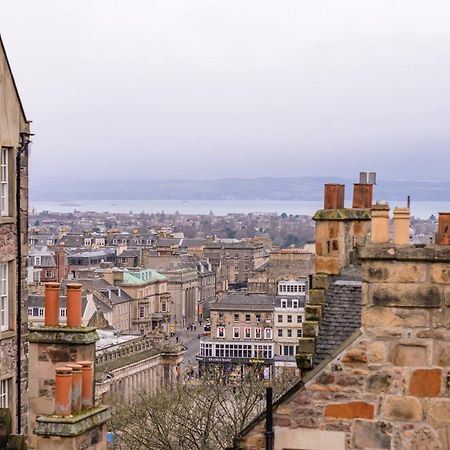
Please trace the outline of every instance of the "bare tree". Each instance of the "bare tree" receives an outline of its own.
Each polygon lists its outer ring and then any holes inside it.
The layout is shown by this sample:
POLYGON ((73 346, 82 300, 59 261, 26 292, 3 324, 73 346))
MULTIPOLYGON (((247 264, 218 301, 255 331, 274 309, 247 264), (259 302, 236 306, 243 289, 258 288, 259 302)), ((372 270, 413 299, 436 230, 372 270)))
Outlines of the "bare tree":
MULTIPOLYGON (((111 426, 115 436, 115 448, 123 450, 223 450, 231 446, 235 438, 265 406, 265 388, 270 384, 254 374, 247 376, 245 380, 235 383, 225 383, 222 377, 210 374, 197 384, 179 385, 171 391, 161 391, 156 394, 143 393, 131 404, 120 403, 115 406, 111 426)), ((274 389, 274 397, 281 395, 295 380, 289 379, 278 379, 271 383, 274 389)))

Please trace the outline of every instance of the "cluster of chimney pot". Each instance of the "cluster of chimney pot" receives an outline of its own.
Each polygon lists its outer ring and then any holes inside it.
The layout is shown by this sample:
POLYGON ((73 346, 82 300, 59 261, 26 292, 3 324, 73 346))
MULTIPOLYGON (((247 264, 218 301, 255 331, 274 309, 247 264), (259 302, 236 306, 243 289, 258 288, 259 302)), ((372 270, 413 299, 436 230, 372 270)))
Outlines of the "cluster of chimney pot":
MULTIPOLYGON (((389 232, 389 205, 385 202, 378 202, 374 205, 372 204, 373 196, 373 184, 369 183, 354 183, 352 208, 361 209, 371 209, 372 224, 371 229, 371 241, 374 243, 388 243, 390 235, 389 232)), ((393 241, 395 245, 406 245, 410 243, 410 208, 394 208, 393 215, 393 241)), ((324 203, 324 209, 339 209, 344 208, 345 190, 345 185, 341 184, 325 184, 324 203)), ((450 245, 450 213, 439 213, 439 218, 438 233, 436 243, 440 245, 450 245)))
MULTIPOLYGON (((82 410, 93 406, 93 366, 92 361, 77 361, 55 369, 55 415, 62 416, 69 416, 82 410)), ((45 290, 45 318, 44 325, 50 327, 60 327, 59 320, 60 290, 60 283, 51 283, 46 283, 45 290)), ((82 309, 81 288, 81 284, 75 283, 71 283, 66 285, 67 291, 67 327, 72 328, 77 328, 81 327, 81 315, 82 309)))

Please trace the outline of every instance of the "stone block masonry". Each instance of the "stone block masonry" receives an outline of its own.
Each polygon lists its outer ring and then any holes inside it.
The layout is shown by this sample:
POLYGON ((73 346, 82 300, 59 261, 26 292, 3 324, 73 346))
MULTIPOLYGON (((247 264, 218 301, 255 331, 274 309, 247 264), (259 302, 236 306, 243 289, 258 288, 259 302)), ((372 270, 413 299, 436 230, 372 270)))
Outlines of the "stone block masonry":
MULTIPOLYGON (((450 450, 450 246, 431 246, 423 248, 379 244, 367 246, 360 251, 363 278, 361 328, 340 348, 313 370, 303 375, 303 384, 274 406, 275 440, 274 450, 279 450, 277 436, 291 436, 290 449, 302 449, 302 429, 317 437, 313 440, 318 449, 324 432, 335 432, 344 439, 346 449, 443 449, 450 450)), ((241 449, 264 449, 264 437, 261 433, 263 420, 249 428, 239 444, 241 449)))

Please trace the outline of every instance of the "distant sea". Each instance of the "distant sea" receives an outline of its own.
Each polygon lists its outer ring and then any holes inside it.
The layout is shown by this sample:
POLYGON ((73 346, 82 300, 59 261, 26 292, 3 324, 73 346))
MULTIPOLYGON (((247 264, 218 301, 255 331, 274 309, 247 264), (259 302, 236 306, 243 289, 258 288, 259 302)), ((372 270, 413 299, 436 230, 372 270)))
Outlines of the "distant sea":
MULTIPOLYGON (((319 209, 323 208, 323 203, 319 201, 286 201, 264 200, 192 200, 188 201, 176 200, 82 200, 67 202, 43 201, 30 201, 30 211, 34 210, 38 212, 44 211, 59 212, 88 211, 118 213, 127 213, 131 211, 135 213, 157 213, 163 211, 170 214, 177 212, 181 214, 192 214, 207 215, 212 211, 214 215, 225 215, 229 213, 271 212, 280 214, 285 213, 289 215, 312 215, 319 209)), ((440 212, 450 212, 450 201, 440 201, 436 202, 424 201, 416 201, 411 204, 412 215, 421 218, 428 218, 432 214, 436 215, 440 212)), ((406 206, 403 202, 390 202, 391 208, 398 206, 406 206)), ((346 206, 351 207, 350 202, 346 202, 346 206)))

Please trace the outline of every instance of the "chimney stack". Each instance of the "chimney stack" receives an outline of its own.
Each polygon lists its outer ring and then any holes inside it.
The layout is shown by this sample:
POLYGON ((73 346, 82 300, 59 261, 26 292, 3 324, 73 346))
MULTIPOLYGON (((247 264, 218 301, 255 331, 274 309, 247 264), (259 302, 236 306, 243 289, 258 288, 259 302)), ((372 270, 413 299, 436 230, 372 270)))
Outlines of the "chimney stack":
POLYGON ((393 239, 395 245, 404 245, 409 244, 410 240, 409 238, 410 228, 410 212, 409 208, 394 208, 393 219, 393 239))
POLYGON ((50 326, 55 327, 59 325, 59 304, 60 300, 59 297, 60 283, 50 282, 45 284, 45 298, 44 303, 45 309, 44 326, 50 326))
POLYGON ((371 231, 371 241, 374 243, 385 243, 389 242, 389 205, 386 203, 377 202, 374 206, 373 204, 371 214, 372 214, 371 231))
POLYGON ((73 328, 77 328, 81 327, 81 312, 82 308, 81 293, 81 284, 77 283, 71 283, 67 285, 67 326, 73 328))
POLYGON ((81 409, 81 404, 82 382, 82 366, 77 363, 70 363, 65 366, 72 369, 72 394, 71 398, 72 412, 75 413, 79 412, 81 409))
POLYGON ((438 235, 437 244, 442 245, 450 245, 450 213, 439 213, 438 235))
POLYGON ((341 184, 324 184, 324 209, 339 209, 344 208, 345 196, 345 185, 341 184))

